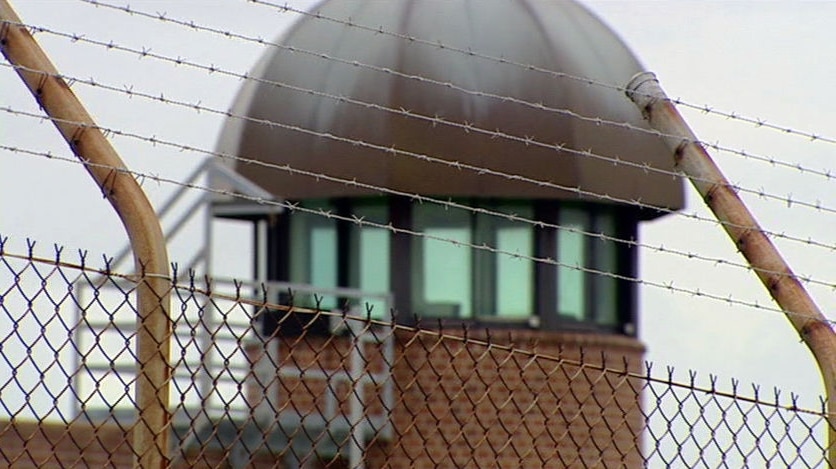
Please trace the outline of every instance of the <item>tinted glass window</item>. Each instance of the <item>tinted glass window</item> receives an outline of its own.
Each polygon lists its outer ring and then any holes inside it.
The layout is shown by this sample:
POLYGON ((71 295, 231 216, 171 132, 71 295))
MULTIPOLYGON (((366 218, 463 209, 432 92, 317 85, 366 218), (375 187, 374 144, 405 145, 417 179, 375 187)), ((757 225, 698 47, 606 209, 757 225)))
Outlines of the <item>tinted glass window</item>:
POLYGON ((442 206, 434 204, 421 204, 413 206, 413 230, 425 234, 412 239, 413 306, 416 314, 427 317, 455 317, 466 318, 472 315, 471 295, 473 251, 469 246, 472 241, 470 213, 462 210, 446 209, 442 206))
MULTIPOLYGON (((315 213, 297 211, 290 214, 289 280, 327 290, 339 286, 352 287, 371 294, 393 293, 405 302, 399 305, 406 317, 455 318, 480 320, 507 319, 522 321, 533 316, 545 317, 548 328, 560 328, 568 325, 618 327, 623 318, 632 317, 631 304, 619 304, 623 299, 631 297, 622 280, 598 272, 620 273, 632 267, 619 265, 629 258, 622 255, 627 248, 613 240, 619 237, 619 221, 613 208, 588 204, 568 204, 555 201, 538 203, 536 218, 558 227, 540 227, 531 223, 476 211, 458 209, 431 203, 414 203, 404 209, 401 226, 421 234, 399 238, 388 228, 350 222, 351 217, 386 226, 390 223, 390 198, 346 200, 337 203, 342 221, 315 213), (558 266, 538 265, 530 258, 539 256, 557 259, 558 266)), ((366 314, 365 305, 371 305, 373 318, 388 318, 385 302, 378 298, 337 298, 333 295, 320 293, 322 309, 335 309, 340 301, 347 300, 355 307, 357 314, 366 314)), ((526 219, 535 219, 534 202, 493 202, 463 199, 464 204, 526 219)), ((306 201, 303 206, 320 212, 335 213, 335 203, 306 201)), ((296 296, 296 305, 315 306, 313 296, 299 291, 296 296)))
POLYGON ((617 326, 619 322, 618 288, 619 282, 617 278, 606 273, 619 274, 618 246, 614 240, 617 236, 617 228, 616 217, 612 211, 598 207, 569 206, 559 208, 556 258, 559 264, 557 268, 557 315, 562 318, 608 326, 617 326))
MULTIPOLYGON (((617 245, 613 240, 617 235, 615 218, 611 212, 603 211, 596 215, 596 231, 610 239, 602 237, 594 239, 594 268, 599 271, 613 273, 617 273, 617 245)), ((618 317, 617 292, 618 280, 612 276, 600 274, 594 277, 593 299, 596 311, 595 316, 596 323, 613 326, 618 324, 618 317)))
MULTIPOLYGON (((337 265, 337 233, 335 220, 316 213, 298 211, 291 216, 290 235, 290 281, 294 283, 310 284, 322 289, 332 289, 338 286, 337 265)), ((300 306, 316 306, 315 296, 299 291, 295 297, 296 304, 300 306)), ((336 308, 338 299, 332 295, 319 295, 322 299, 319 305, 324 311, 336 308)), ((331 206, 324 202, 307 202, 303 207, 315 210, 322 210, 326 212, 332 210, 331 206)))
MULTIPOLYGON (((478 257, 475 269, 477 281, 474 287, 474 301, 477 305, 475 313, 478 316, 490 316, 514 318, 526 318, 532 315, 534 302, 534 263, 531 259, 534 252, 534 233, 530 223, 515 221, 499 216, 480 213, 476 215, 475 244, 495 248, 495 253, 488 250, 479 250, 474 254, 478 257)), ((533 218, 533 210, 530 204, 502 204, 491 209, 499 213, 513 215, 528 219, 533 218)))
MULTIPOLYGON (((365 224, 352 224, 351 232, 350 271, 349 283, 351 287, 357 288, 365 292, 385 294, 390 291, 390 230, 365 224)), ((359 203, 355 204, 352 211, 357 218, 370 222, 384 225, 388 224, 388 206, 382 201, 378 203, 359 203)), ((360 302, 360 310, 365 314, 367 305, 372 308, 371 315, 375 318, 381 318, 388 317, 385 304, 382 300, 373 298, 362 298, 360 302)))
POLYGON ((590 230, 590 217, 588 212, 579 208, 566 207, 560 210, 558 219, 559 229, 557 235, 557 253, 556 258, 559 264, 557 271, 557 314, 577 320, 584 320, 587 316, 586 294, 587 288, 587 276, 583 269, 587 267, 588 247, 588 238, 582 233, 590 230))

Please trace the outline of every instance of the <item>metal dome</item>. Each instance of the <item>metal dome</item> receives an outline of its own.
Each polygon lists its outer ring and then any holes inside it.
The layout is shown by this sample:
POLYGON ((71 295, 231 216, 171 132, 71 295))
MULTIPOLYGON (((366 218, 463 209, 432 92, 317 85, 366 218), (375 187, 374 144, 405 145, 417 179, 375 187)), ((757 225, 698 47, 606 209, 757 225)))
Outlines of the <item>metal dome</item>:
MULTIPOLYGON (((436 196, 566 199, 602 202, 638 200, 654 207, 677 210, 683 206, 682 182, 676 177, 558 149, 557 145, 672 172, 673 159, 659 139, 628 128, 597 123, 552 110, 561 108, 580 115, 647 128, 639 112, 620 90, 563 76, 584 77, 594 82, 622 86, 643 68, 617 36, 589 11, 574 2, 538 0, 418 1, 332 0, 316 7, 323 17, 307 16, 296 23, 279 42, 285 47, 269 47, 238 94, 218 141, 219 152, 405 192, 436 196), (602 198, 424 160, 423 155, 608 196, 602 198)), ((238 162, 234 170, 280 198, 294 199, 371 195, 380 191, 238 162)), ((651 209, 641 216, 650 218, 661 214, 651 209)))

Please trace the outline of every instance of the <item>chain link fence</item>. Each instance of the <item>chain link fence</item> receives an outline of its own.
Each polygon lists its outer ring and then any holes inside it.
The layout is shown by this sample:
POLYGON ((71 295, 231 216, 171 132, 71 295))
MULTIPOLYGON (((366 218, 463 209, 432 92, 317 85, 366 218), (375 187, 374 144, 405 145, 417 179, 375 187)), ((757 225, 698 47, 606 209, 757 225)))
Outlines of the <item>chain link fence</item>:
MULTIPOLYGON (((694 377, 679 383, 669 368, 661 377, 641 360, 642 348, 636 339, 507 329, 486 331, 418 324, 377 313, 390 310, 392 298, 348 289, 326 291, 279 283, 253 284, 196 278, 188 271, 171 285, 173 334, 169 447, 161 448, 173 467, 390 468, 471 467, 827 467, 825 411, 800 409, 795 400, 736 389, 723 390, 713 381, 702 387, 694 377), (323 310, 322 305, 368 305, 366 309, 323 310)), ((62 262, 60 249, 51 260, 9 253, 0 248, 0 465, 11 467, 130 467, 139 455, 130 435, 143 422, 134 400, 137 377, 135 289, 140 279, 90 267, 84 255, 72 263, 62 262)))

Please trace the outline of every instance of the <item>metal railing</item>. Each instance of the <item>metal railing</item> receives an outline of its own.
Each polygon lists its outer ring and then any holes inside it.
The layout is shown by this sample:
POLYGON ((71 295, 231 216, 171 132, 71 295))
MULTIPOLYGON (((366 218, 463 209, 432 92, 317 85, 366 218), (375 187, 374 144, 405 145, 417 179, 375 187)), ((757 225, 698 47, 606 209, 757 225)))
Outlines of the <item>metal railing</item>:
MULTIPOLYGON (((323 432, 352 434, 347 452, 353 467, 362 467, 363 435, 388 428, 388 417, 381 413, 372 416, 364 410, 366 385, 382 383, 381 404, 391 410, 393 403, 391 371, 387 365, 371 371, 363 366, 371 360, 367 349, 379 346, 383 365, 394 362, 393 335, 387 326, 362 327, 359 322, 348 318, 364 316, 356 313, 366 301, 375 304, 386 314, 377 315, 387 324, 393 302, 390 294, 376 294, 348 288, 324 289, 284 282, 241 282, 229 279, 214 279, 200 289, 251 303, 243 307, 236 306, 235 300, 184 297, 173 323, 173 373, 171 402, 175 404, 173 425, 179 450, 185 451, 197 444, 207 444, 206 435, 242 429, 247 438, 237 439, 232 435, 218 434, 211 437, 230 442, 230 464, 240 467, 251 449, 269 443, 271 433, 288 434, 291 428, 307 425, 302 445, 325 444, 323 432), (277 302, 280 296, 290 292, 315 304, 340 302, 353 308, 331 312, 327 319, 329 333, 351 337, 353 341, 344 368, 304 367, 282 356, 282 349, 292 350, 294 340, 266 333, 257 316, 271 314, 269 310, 252 305, 268 299, 277 302), (288 409, 279 399, 281 392, 280 380, 299 381, 303 378, 324 384, 323 404, 317 417, 300 415, 297 409, 288 409), (348 411, 342 413, 339 391, 349 389, 348 411), (249 431, 249 426, 270 430, 265 434, 249 431), (251 395, 265 396, 253 404, 251 395), (272 429, 270 422, 278 422, 272 429)), ((136 418, 130 400, 107 398, 102 389, 122 389, 136 380, 134 356, 114 349, 133 343, 137 322, 118 315, 125 293, 131 291, 131 282, 124 278, 110 282, 79 282, 73 287, 78 296, 73 323, 86 325, 73 331, 75 348, 86 351, 75 357, 77 373, 73 376, 73 393, 80 397, 75 403, 74 418, 83 418, 96 425, 110 421, 129 427, 136 418)), ((298 445, 298 437, 286 443, 298 445)))

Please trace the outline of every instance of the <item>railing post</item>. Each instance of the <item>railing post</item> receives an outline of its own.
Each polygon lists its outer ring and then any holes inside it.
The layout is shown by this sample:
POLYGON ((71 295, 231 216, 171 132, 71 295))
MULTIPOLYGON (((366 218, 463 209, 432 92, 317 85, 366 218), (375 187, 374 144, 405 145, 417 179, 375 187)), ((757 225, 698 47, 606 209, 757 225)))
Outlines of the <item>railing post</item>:
POLYGON ((137 275, 138 334, 137 339, 138 380, 136 386, 136 402, 139 420, 134 428, 133 449, 137 456, 136 463, 141 469, 168 467, 169 401, 171 321, 168 315, 171 283, 165 242, 157 216, 141 188, 111 145, 16 14, 7 0, 0 0, 0 46, 5 57, 13 66, 42 108, 49 116, 76 156, 86 163, 85 167, 116 211, 126 229, 133 250, 137 275))
POLYGON ((365 403, 365 374, 373 372, 365 370, 364 365, 369 362, 365 348, 368 334, 372 334, 369 330, 373 325, 369 322, 362 322, 355 317, 351 317, 348 313, 341 319, 346 322, 349 332, 348 337, 351 342, 348 376, 350 381, 349 410, 348 418, 349 422, 349 464, 351 468, 364 469, 365 443, 364 435, 366 424, 369 417, 365 415, 366 410, 365 403))
POLYGON ((828 426, 828 458, 830 467, 836 467, 836 376, 836 335, 827 320, 735 191, 664 92, 654 74, 646 72, 635 75, 626 86, 627 95, 633 100, 653 129, 661 133, 661 137, 672 152, 677 168, 687 176, 779 306, 814 356, 823 379, 827 398, 828 426))

